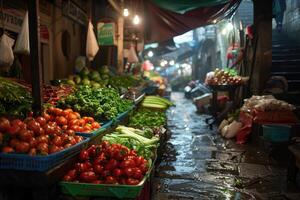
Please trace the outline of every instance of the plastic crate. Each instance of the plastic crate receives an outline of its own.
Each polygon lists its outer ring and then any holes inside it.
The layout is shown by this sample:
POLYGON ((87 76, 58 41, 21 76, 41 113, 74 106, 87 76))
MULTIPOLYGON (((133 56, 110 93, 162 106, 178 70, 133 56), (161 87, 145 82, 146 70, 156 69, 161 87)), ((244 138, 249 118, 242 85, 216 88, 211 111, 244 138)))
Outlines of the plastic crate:
POLYGON ((61 182, 60 184, 62 191, 62 193, 67 194, 72 196, 93 197, 115 197, 120 199, 127 198, 136 198, 140 193, 143 187, 146 180, 147 180, 147 176, 145 176, 143 180, 137 185, 123 185, 101 184, 95 184, 81 183, 65 182, 61 182))
POLYGON ((33 156, 22 154, 13 154, 0 153, 0 169, 12 169, 16 170, 33 171, 46 171, 56 165, 69 158, 77 153, 81 150, 85 143, 87 143, 89 139, 85 138, 83 141, 68 148, 58 152, 46 156, 36 155, 38 156, 33 156))
POLYGON ((288 141, 290 136, 290 132, 291 126, 285 125, 274 124, 270 124, 268 125, 263 125, 263 137, 267 140, 271 141, 272 142, 284 142, 288 141))

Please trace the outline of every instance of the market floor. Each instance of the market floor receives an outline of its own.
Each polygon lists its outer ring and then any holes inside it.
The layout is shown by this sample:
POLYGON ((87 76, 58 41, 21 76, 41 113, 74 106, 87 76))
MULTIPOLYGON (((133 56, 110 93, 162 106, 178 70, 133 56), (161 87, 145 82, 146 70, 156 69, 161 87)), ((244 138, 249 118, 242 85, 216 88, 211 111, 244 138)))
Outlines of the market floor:
POLYGON ((171 139, 166 144, 162 160, 155 173, 153 188, 153 200, 161 200, 212 199, 232 199, 236 200, 241 199, 274 199, 278 200, 285 199, 300 199, 300 188, 286 181, 286 167, 281 165, 255 146, 250 144, 244 145, 236 145, 233 140, 225 140, 219 137, 215 129, 211 131, 204 121, 207 115, 201 115, 196 113, 196 108, 190 100, 184 98, 183 93, 172 93, 171 98, 176 104, 176 107, 171 108, 168 112, 168 125, 171 135, 171 139))

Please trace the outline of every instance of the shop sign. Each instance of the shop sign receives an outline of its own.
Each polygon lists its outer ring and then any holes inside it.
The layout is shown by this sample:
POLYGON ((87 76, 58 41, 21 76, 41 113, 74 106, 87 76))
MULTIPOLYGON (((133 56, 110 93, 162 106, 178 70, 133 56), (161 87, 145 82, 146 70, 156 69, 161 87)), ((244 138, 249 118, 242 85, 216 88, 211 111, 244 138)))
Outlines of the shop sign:
POLYGON ((5 29, 15 32, 19 32, 21 29, 22 24, 25 13, 15 9, 0 9, 0 27, 3 28, 3 23, 4 21, 4 25, 5 29))
POLYGON ((63 15, 64 15, 70 18, 76 22, 77 22, 82 25, 87 25, 87 17, 85 12, 77 5, 72 1, 70 0, 68 1, 64 1, 62 5, 62 11, 63 15))
POLYGON ((108 23, 98 22, 97 27, 97 32, 98 44, 103 46, 107 46, 114 45, 116 44, 115 35, 115 23, 108 23))

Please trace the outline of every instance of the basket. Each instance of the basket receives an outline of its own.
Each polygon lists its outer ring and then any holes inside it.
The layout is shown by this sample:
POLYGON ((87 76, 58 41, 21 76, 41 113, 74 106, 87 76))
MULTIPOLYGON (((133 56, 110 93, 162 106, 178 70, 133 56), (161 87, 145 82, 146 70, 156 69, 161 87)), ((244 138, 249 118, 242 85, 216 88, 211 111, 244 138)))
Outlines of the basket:
POLYGON ((16 170, 33 171, 46 171, 56 165, 71 157, 80 151, 84 145, 85 144, 87 143, 89 139, 85 138, 84 140, 68 148, 58 152, 46 156, 36 155, 38 156, 33 156, 22 154, 12 154, 0 153, 0 169, 12 169, 16 170))
POLYGON ((65 182, 61 182, 60 184, 62 191, 62 193, 67 194, 72 196, 93 197, 115 197, 121 199, 128 198, 132 198, 132 199, 136 198, 140 194, 146 180, 147 180, 147 176, 145 176, 143 180, 137 185, 123 185, 101 184, 95 184, 83 183, 65 182))
POLYGON ((268 140, 272 142, 284 142, 288 141, 290 136, 290 132, 291 126, 285 125, 274 124, 271 124, 267 125, 263 125, 263 137, 268 140))

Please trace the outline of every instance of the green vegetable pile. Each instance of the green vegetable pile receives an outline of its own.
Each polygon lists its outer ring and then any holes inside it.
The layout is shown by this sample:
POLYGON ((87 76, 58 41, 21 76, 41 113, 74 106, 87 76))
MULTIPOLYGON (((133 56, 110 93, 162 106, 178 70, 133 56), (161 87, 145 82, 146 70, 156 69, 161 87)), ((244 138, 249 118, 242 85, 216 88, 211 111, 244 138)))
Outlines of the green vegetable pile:
POLYGON ((58 101, 57 106, 61 108, 71 108, 78 112, 82 115, 91 116, 98 120, 106 120, 104 119, 110 120, 116 118, 118 114, 126 111, 132 106, 132 102, 128 100, 122 99, 120 98, 119 94, 115 89, 111 88, 92 88, 88 86, 79 86, 76 92, 58 101))
POLYGON ((31 111, 32 99, 32 97, 29 91, 27 90, 21 85, 11 80, 0 77, 0 115, 4 115, 21 117, 25 117, 28 112, 31 111))
POLYGON ((159 144, 159 138, 156 136, 154 136, 152 131, 148 129, 143 131, 141 130, 123 126, 119 126, 116 128, 116 132, 109 134, 106 135, 101 139, 107 141, 112 144, 121 144, 137 151, 138 155, 143 156, 143 157, 148 160, 154 158, 155 152, 159 144))
POLYGON ((142 80, 144 79, 128 75, 123 75, 125 76, 114 76, 110 78, 109 83, 110 86, 116 89, 121 93, 124 93, 128 88, 138 86, 144 81, 142 80))
POLYGON ((141 109, 134 115, 129 119, 129 126, 131 126, 139 128, 148 127, 152 128, 159 127, 165 125, 166 125, 167 120, 165 112, 154 111, 145 109, 141 109))

